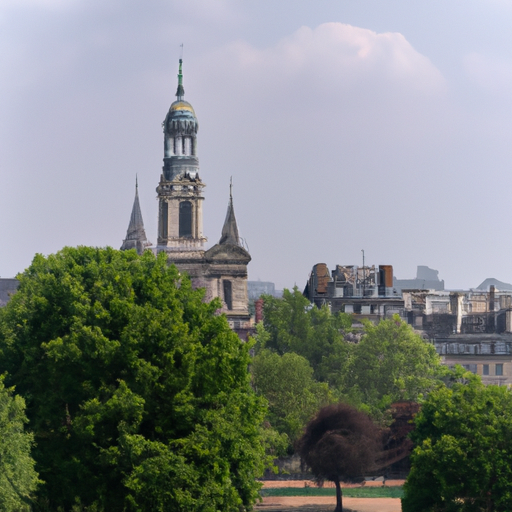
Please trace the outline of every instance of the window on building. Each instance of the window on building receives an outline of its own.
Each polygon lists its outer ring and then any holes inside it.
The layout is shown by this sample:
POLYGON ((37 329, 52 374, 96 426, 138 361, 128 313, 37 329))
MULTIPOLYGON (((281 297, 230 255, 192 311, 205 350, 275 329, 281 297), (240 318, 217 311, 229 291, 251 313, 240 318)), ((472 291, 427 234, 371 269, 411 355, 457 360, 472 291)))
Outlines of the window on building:
POLYGON ((190 201, 182 201, 179 206, 179 237, 192 237, 192 205, 190 201))
POLYGON ((223 284, 224 300, 228 309, 228 310, 232 310, 232 285, 231 281, 227 280, 223 280, 223 284))
POLYGON ((168 204, 166 201, 162 201, 161 204, 161 212, 160 221, 161 219, 160 228, 160 236, 163 238, 167 238, 168 232, 168 204))
POLYGON ((503 374, 503 364, 496 364, 495 367, 495 375, 498 376, 502 376, 503 374))
POLYGON ((483 364, 482 369, 482 375, 489 375, 489 364, 483 364))
POLYGON ((477 373, 477 365, 475 364, 463 364, 462 367, 467 370, 475 374, 477 373))

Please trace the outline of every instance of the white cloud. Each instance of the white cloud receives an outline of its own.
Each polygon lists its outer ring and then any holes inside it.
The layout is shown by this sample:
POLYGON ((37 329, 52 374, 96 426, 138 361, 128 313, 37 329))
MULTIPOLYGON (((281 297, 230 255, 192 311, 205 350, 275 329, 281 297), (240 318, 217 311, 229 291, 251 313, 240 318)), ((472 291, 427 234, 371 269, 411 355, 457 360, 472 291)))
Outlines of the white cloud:
POLYGON ((290 36, 280 41, 276 46, 261 50, 253 47, 244 42, 233 43, 229 47, 218 52, 220 58, 221 51, 227 53, 227 59, 238 66, 246 77, 246 82, 256 85, 267 82, 272 82, 273 86, 296 79, 312 86, 321 87, 326 83, 329 88, 334 84, 344 87, 352 87, 363 80, 370 79, 378 80, 382 84, 390 84, 401 89, 407 89, 424 94, 437 94, 444 90, 445 84, 441 74, 429 60, 414 49, 401 33, 385 33, 379 34, 370 30, 339 23, 326 23, 314 28, 302 27, 290 36), (253 78, 260 78, 256 83, 253 78))

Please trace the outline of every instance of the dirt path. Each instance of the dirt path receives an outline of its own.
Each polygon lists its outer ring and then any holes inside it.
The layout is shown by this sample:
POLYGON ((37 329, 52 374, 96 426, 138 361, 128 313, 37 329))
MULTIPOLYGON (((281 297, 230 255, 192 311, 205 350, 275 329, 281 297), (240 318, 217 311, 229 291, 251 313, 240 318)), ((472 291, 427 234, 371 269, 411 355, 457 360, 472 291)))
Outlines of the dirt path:
MULTIPOLYGON (((336 504, 336 500, 335 496, 303 496, 299 497, 264 497, 262 502, 256 506, 256 510, 263 512, 333 512, 336 504)), ((355 498, 343 497, 343 508, 353 512, 401 512, 401 503, 399 498, 355 498)), ((299 488, 304 487, 314 487, 315 483, 311 481, 297 480, 289 480, 287 481, 267 481, 263 482, 263 488, 295 487, 299 488)), ((403 485, 404 480, 388 481, 384 482, 386 486, 398 486, 403 485)), ((383 481, 376 482, 366 482, 365 486, 370 487, 382 487, 383 481)), ((361 484, 343 484, 342 487, 346 488, 353 487, 361 487, 361 484)), ((324 487, 334 487, 334 484, 325 481, 324 487)))
MULTIPOLYGON (((273 512, 333 512, 336 504, 336 500, 334 496, 330 497, 323 496, 319 497, 267 497, 263 498, 263 502, 256 506, 256 510, 260 511, 273 512)), ((343 498, 343 507, 354 512, 401 512, 401 503, 399 498, 349 498, 343 498)))

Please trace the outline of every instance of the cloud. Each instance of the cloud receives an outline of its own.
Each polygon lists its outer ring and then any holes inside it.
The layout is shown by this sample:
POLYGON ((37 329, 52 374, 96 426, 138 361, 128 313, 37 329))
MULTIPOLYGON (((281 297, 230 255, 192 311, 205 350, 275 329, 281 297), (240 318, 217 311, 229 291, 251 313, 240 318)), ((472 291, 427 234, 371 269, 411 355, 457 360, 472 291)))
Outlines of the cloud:
MULTIPOLYGON (((452 139, 448 86, 440 71, 399 33, 381 33, 341 23, 326 23, 313 28, 304 26, 272 45, 262 49, 242 39, 208 51, 197 62, 187 63, 185 90, 199 117, 200 156, 210 197, 223 197, 231 174, 235 179, 235 197, 244 197, 244 203, 236 206, 242 235, 249 239, 254 258, 251 269, 264 277, 264 268, 273 268, 273 260, 289 258, 308 262, 302 272, 307 273, 307 265, 330 258, 350 238, 355 246, 369 248, 368 229, 373 230, 372 243, 376 251, 378 225, 392 231, 397 218, 401 219, 401 228, 413 233, 417 230, 415 217, 403 213, 416 205, 418 197, 427 202, 439 199, 439 177, 445 170, 435 161, 452 139), (370 213, 377 205, 384 206, 372 220, 370 213)), ((222 219, 205 219, 206 231, 211 234, 222 219)), ((453 178, 442 176, 445 183, 453 178)))
POLYGON ((247 77, 246 82, 256 85, 271 79, 273 86, 285 83, 289 85, 289 79, 299 80, 306 85, 328 89, 334 85, 350 88, 367 79, 376 79, 382 84, 390 84, 401 89, 409 89, 424 94, 436 94, 444 90, 445 84, 442 75, 429 60, 414 49, 401 33, 377 33, 370 30, 339 23, 326 23, 314 28, 302 27, 290 36, 280 41, 276 46, 262 50, 252 47, 244 42, 234 43, 221 51, 228 53, 228 58, 237 63, 239 68, 247 77), (259 82, 253 82, 253 77, 259 77, 259 82))

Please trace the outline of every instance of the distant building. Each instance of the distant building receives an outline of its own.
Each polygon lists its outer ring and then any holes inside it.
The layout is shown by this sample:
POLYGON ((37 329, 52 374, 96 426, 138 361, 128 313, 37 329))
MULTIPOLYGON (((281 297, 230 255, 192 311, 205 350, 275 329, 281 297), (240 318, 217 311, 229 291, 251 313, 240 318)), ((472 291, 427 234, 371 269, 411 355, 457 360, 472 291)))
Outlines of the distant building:
POLYGON ((249 300, 254 300, 258 299, 262 295, 270 295, 274 297, 278 298, 282 297, 282 290, 275 290, 275 285, 273 282, 255 281, 247 281, 248 292, 248 296, 249 300))
POLYGON ((5 306, 10 299, 11 296, 15 293, 19 286, 19 281, 14 278, 0 278, 0 307, 5 306))
POLYGON ((420 266, 415 280, 393 280, 393 268, 389 265, 363 267, 338 265, 330 272, 324 263, 314 265, 303 294, 313 303, 319 307, 326 305, 334 312, 352 313, 356 319, 365 319, 377 322, 397 314, 434 345, 445 363, 450 366, 460 364, 474 373, 481 375, 483 382, 512 386, 512 291, 499 291, 490 283, 488 291, 481 290, 451 291, 444 290, 444 282, 437 279, 437 271, 420 266), (408 289, 387 285, 400 283, 421 284, 415 289, 408 289), (438 287, 430 289, 425 288, 429 283, 438 287))
POLYGON ((438 291, 444 290, 444 280, 439 280, 437 270, 433 270, 426 266, 421 265, 417 267, 417 274, 415 279, 401 279, 393 278, 393 286, 396 291, 399 292, 403 289, 437 290, 438 291))
POLYGON ((391 265, 369 266, 363 266, 351 265, 347 266, 337 265, 331 273, 324 262, 314 265, 304 291, 304 295, 313 303, 319 307, 323 305, 328 305, 332 312, 343 312, 357 315, 358 318, 366 318, 376 322, 383 318, 389 317, 396 313, 403 311, 403 301, 401 296, 393 287, 393 269, 391 265))

